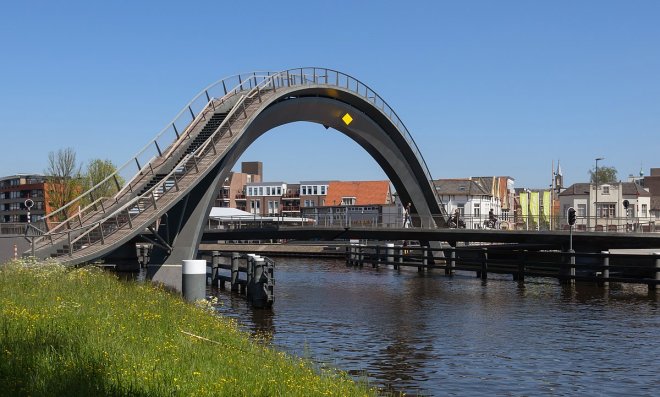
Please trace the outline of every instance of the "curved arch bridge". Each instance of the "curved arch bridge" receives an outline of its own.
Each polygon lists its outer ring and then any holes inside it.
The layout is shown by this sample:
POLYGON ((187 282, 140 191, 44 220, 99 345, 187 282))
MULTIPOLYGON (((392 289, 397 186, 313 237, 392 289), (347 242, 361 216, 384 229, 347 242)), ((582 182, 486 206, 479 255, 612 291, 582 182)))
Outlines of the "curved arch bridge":
POLYGON ((256 72, 234 76, 211 85, 197 95, 170 125, 133 158, 112 175, 33 227, 36 236, 35 254, 40 257, 55 257, 63 263, 74 264, 102 260, 108 263, 136 262, 135 242, 148 241, 154 246, 149 265, 150 275, 154 280, 180 286, 180 272, 167 269, 180 266, 182 260, 195 257, 203 232, 204 222, 221 185, 241 155, 259 136, 278 126, 297 121, 308 121, 332 128, 348 136, 370 154, 385 171, 402 201, 411 203, 415 221, 425 225, 445 226, 446 218, 432 185, 432 178, 418 148, 407 129, 390 106, 368 86, 346 74, 326 68, 301 68, 277 72, 256 72), (134 172, 121 184, 119 174, 128 170, 134 162, 134 172), (157 151, 149 158, 147 148, 157 151))

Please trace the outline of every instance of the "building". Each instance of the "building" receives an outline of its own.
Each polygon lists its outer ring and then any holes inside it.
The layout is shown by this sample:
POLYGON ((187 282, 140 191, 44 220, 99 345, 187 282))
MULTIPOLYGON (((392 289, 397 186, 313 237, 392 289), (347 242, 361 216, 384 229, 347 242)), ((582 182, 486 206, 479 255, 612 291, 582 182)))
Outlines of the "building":
POLYGON ((331 203, 331 201, 326 201, 326 197, 328 194, 330 182, 328 181, 300 181, 300 202, 302 207, 311 207, 324 206, 331 203))
POLYGON ((30 222, 35 222, 44 216, 50 209, 47 198, 47 184, 44 176, 32 174, 17 174, 19 175, 8 176, 0 178, 0 223, 28 223, 28 208, 25 203, 33 205, 29 210, 30 216, 30 222))
POLYGON ((229 176, 224 180, 215 202, 215 207, 230 208, 236 208, 245 211, 247 208, 246 196, 244 187, 248 184, 254 182, 262 182, 263 173, 263 166, 261 162, 241 162, 241 172, 231 172, 229 176))
MULTIPOLYGON (((489 211, 493 209, 495 215, 499 217, 503 221, 502 203, 501 198, 497 195, 493 194, 492 184, 484 186, 483 180, 479 178, 467 178, 465 179, 440 179, 433 181, 438 197, 447 213, 451 214, 458 210, 462 218, 465 222, 467 228, 475 229, 482 228, 484 223, 488 218, 489 211)), ((505 213, 508 219, 508 211, 505 213)))
POLYGON ((650 196, 650 211, 651 215, 656 223, 660 220, 660 168, 651 168, 650 175, 644 177, 642 181, 645 188, 649 190, 650 196))
POLYGON ((302 187, 307 187, 308 203, 317 203, 317 205, 308 205, 301 208, 302 217, 314 220, 316 224, 324 226, 338 225, 347 226, 402 226, 402 217, 393 202, 393 196, 390 181, 383 181, 329 181, 326 186, 322 183, 301 182, 302 187), (313 190, 316 185, 317 191, 313 190), (327 187, 321 190, 323 186, 327 187))
POLYGON ((247 212, 258 215, 265 215, 272 216, 281 214, 280 208, 280 204, 282 201, 282 197, 287 191, 287 184, 283 182, 252 182, 245 185, 245 194, 247 205, 247 212))
POLYGON ((651 213, 651 194, 637 183, 629 182, 620 182, 611 184, 577 183, 570 186, 559 194, 562 217, 560 221, 562 228, 568 228, 565 215, 569 207, 574 207, 577 219, 575 228, 579 230, 600 231, 653 231, 655 218, 651 213))

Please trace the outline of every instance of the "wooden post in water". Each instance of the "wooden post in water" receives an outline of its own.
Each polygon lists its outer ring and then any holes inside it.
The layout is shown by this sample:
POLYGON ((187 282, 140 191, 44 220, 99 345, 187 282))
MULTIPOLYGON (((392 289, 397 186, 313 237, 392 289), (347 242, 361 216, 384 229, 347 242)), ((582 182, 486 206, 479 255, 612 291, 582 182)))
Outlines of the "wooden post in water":
POLYGON ((391 264, 392 263, 394 262, 394 243, 387 243, 387 253, 386 262, 391 264))
MULTIPOLYGON (((660 252, 656 252, 652 254, 655 259, 654 264, 655 262, 655 279, 656 281, 660 281, 660 252)), ((649 292, 654 291, 657 293, 658 287, 657 289, 657 284, 652 284, 650 282, 648 286, 649 292)))
POLYGON ((235 292, 239 291, 238 275, 239 273, 239 252, 231 252, 231 273, 230 277, 231 277, 230 285, 231 291, 235 292))
POLYGON ((403 252, 403 248, 404 247, 400 246, 398 248, 398 263, 400 264, 395 264, 394 267, 394 269, 400 269, 400 265, 402 262, 403 264, 404 257, 403 252))
POLYGON ((609 287, 609 251, 600 251, 603 256, 603 268, 602 277, 603 281, 602 284, 605 288, 609 287))
POLYGON ((421 251, 422 255, 422 266, 419 266, 418 268, 418 272, 422 272, 426 269, 428 269, 428 250, 425 246, 421 251))
POLYGON ((576 269, 575 266, 576 262, 575 251, 571 249, 570 251, 569 249, 570 261, 570 269, 569 274, 570 278, 569 280, 569 284, 575 284, 576 269))
POLYGON ((487 280, 488 256, 487 248, 483 248, 481 258, 482 258, 481 263, 481 270, 478 274, 482 280, 487 280))
POLYGON ((514 280, 517 280, 519 284, 524 284, 526 267, 527 254, 527 250, 520 250, 519 253, 518 269, 517 274, 514 274, 514 280))
MULTIPOLYGON (((212 258, 211 281, 211 285, 214 287, 218 287, 219 282, 218 275, 218 270, 220 255, 219 251, 212 251, 212 258)), ((220 288, 224 290, 224 282, 220 282, 220 288)))
POLYGON ((454 275, 454 271, 456 264, 456 251, 455 247, 451 247, 449 263, 447 265, 446 263, 445 274, 448 276, 452 276, 454 275))
POLYGON ((372 260, 372 267, 374 268, 378 268, 380 264, 381 258, 380 249, 380 245, 377 244, 375 250, 375 260, 372 260))

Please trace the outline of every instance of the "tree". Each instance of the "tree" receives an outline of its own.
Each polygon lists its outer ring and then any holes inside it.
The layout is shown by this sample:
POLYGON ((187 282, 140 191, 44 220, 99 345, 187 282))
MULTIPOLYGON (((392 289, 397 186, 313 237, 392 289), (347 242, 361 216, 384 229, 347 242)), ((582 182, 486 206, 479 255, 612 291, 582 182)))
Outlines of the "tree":
POLYGON ((617 177, 617 171, 615 167, 609 167, 606 166, 602 167, 598 167, 598 177, 596 181, 596 172, 595 168, 591 170, 589 170, 590 178, 591 183, 606 184, 611 184, 617 182, 618 178, 617 177))
MULTIPOLYGON (((46 190, 49 204, 52 212, 56 211, 76 198, 81 192, 81 168, 76 159, 76 154, 73 148, 60 149, 56 152, 49 152, 48 159, 48 167, 45 172, 46 178, 46 190)), ((59 214, 54 221, 63 221, 71 211, 67 210, 59 214)))
POLYGON ((117 175, 117 182, 112 178, 107 181, 103 182, 103 180, 114 173, 117 169, 115 165, 109 160, 93 159, 88 164, 85 177, 85 191, 97 185, 102 182, 103 183, 95 188, 91 193, 92 196, 95 200, 102 197, 109 197, 118 192, 117 184, 118 182, 121 187, 124 183, 123 178, 117 175))

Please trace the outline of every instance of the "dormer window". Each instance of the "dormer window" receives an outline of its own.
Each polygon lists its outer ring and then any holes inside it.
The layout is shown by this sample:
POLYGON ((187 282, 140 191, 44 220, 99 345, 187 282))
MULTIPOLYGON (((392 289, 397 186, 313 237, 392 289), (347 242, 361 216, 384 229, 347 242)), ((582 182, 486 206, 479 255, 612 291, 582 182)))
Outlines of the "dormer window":
POLYGON ((356 203, 356 197, 342 197, 341 205, 355 205, 356 203))

